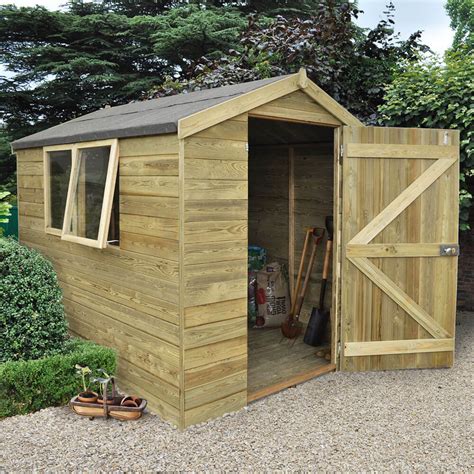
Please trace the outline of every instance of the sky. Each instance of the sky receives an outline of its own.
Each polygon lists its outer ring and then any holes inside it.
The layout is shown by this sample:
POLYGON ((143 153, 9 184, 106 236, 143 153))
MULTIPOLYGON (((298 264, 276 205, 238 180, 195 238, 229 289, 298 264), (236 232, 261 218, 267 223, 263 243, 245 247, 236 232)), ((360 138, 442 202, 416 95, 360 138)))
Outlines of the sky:
MULTIPOLYGON (((401 33, 401 38, 406 39, 413 31, 423 30, 422 40, 435 52, 441 55, 452 43, 453 33, 449 25, 449 18, 446 13, 444 7, 446 0, 392 0, 396 8, 395 19, 395 29, 401 33)), ((374 27, 382 16, 382 12, 388 0, 358 0, 359 8, 365 12, 358 18, 358 25, 365 27, 374 27)), ((14 4, 18 6, 28 6, 41 5, 51 10, 59 9, 64 4, 66 0, 0 0, 0 4, 14 4)))
MULTIPOLYGON (((450 27, 450 20, 444 8, 446 0, 393 0, 395 7, 395 29, 401 33, 401 38, 405 39, 412 33, 418 30, 423 30, 422 40, 436 53, 441 55, 445 50, 451 46, 454 34, 450 27)), ((358 24, 364 27, 374 27, 382 16, 386 0, 359 0, 359 9, 363 10, 364 14, 359 17, 358 24)))

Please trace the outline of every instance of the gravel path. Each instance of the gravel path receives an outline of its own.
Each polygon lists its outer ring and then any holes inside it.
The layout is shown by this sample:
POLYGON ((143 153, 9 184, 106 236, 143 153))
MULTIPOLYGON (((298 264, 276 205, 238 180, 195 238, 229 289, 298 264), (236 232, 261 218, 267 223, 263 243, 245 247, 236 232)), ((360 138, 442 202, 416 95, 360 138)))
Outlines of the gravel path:
POLYGON ((151 414, 136 422, 122 423, 114 420, 104 421, 76 417, 66 407, 46 409, 31 415, 14 417, 0 421, 0 472, 43 470, 144 471, 157 470, 295 470, 359 472, 363 471, 406 472, 474 472, 473 393, 473 371, 474 313, 460 314, 457 330, 457 360, 452 370, 418 370, 357 374, 331 374, 252 404, 249 408, 180 433, 151 414))

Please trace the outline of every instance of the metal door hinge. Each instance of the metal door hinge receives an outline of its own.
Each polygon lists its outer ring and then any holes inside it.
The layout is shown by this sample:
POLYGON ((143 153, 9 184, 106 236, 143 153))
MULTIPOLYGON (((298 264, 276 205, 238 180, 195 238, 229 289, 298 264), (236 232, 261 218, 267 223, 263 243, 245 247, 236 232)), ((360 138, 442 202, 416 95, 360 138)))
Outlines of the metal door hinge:
POLYGON ((248 141, 245 145, 245 151, 248 152, 249 150, 249 146, 248 141))
POLYGON ((339 157, 339 163, 342 164, 343 162, 344 147, 345 146, 341 144, 340 146, 339 157))
POLYGON ((459 256, 459 245, 455 244, 441 244, 440 247, 440 256, 459 256))
POLYGON ((341 342, 338 342, 337 345, 337 350, 336 348, 337 352, 336 357, 337 358, 340 356, 341 352, 341 342))

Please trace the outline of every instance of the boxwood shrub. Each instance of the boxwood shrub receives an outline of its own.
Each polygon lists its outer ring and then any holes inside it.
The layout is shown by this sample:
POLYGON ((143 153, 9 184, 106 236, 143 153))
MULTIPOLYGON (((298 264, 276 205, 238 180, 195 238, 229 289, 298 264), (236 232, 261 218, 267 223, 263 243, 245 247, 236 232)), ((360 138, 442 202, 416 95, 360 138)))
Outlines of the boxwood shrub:
POLYGON ((63 352, 65 341, 67 337, 67 324, 62 303, 62 294, 56 274, 51 263, 35 250, 21 245, 13 239, 0 238, 0 363, 12 360, 22 360, 37 359, 45 356, 63 352))
POLYGON ((76 374, 75 365, 87 366, 93 370, 103 368, 109 373, 114 373, 116 369, 116 355, 114 350, 96 344, 92 342, 74 338, 66 341, 62 354, 57 354, 40 359, 25 361, 11 361, 0 364, 0 418, 32 412, 47 407, 65 405, 75 393, 81 392, 81 381, 76 374))

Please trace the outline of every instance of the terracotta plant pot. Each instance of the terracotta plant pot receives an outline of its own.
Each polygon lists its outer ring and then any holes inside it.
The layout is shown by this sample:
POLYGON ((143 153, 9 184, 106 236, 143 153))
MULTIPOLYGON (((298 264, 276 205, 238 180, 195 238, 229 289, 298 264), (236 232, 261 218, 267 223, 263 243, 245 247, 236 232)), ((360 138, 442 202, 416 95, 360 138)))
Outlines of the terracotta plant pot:
POLYGON ((83 403, 95 403, 97 402, 98 394, 94 392, 90 391, 85 391, 87 392, 82 392, 78 394, 78 400, 83 403))
MULTIPOLYGON (((109 396, 111 397, 107 397, 107 402, 106 400, 107 405, 111 405, 114 404, 115 401, 113 397, 109 396)), ((97 403, 103 404, 104 402, 104 400, 100 395, 97 399, 97 403)))
POLYGON ((138 398, 134 396, 127 396, 122 399, 120 404, 121 406, 134 407, 139 407, 141 403, 141 400, 138 398))

